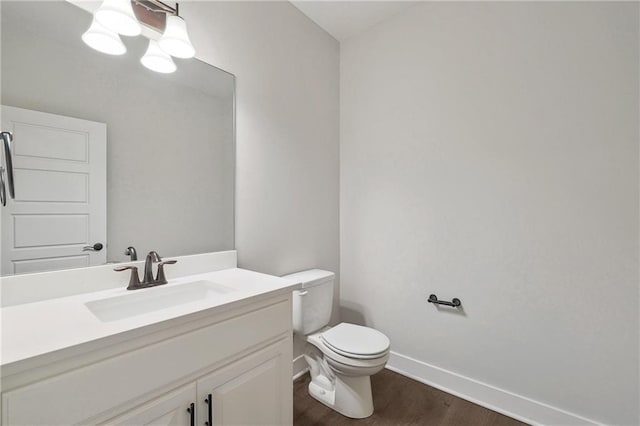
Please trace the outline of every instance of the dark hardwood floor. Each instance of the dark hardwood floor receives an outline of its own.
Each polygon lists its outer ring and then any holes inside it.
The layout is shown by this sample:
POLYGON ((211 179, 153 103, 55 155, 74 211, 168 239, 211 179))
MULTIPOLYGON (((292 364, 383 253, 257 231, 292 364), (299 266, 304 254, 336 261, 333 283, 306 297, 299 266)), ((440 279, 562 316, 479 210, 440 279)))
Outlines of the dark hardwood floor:
POLYGON ((310 380, 308 373, 294 382, 294 426, 331 426, 354 425, 358 426, 373 425, 377 426, 398 425, 497 426, 521 426, 526 424, 413 380, 386 369, 371 377, 374 402, 374 414, 369 418, 357 420, 347 418, 328 408, 308 395, 307 387, 310 380))

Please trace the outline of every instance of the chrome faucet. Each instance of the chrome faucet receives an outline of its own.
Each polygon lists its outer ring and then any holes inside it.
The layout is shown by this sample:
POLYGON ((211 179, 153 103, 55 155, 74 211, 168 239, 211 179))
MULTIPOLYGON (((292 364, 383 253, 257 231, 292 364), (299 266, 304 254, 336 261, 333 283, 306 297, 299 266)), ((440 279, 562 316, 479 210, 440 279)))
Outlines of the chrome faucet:
POLYGON ((127 290, 133 290, 166 284, 167 280, 164 271, 164 265, 177 263, 177 260, 170 260, 162 261, 160 257, 156 251, 150 251, 146 256, 144 273, 142 282, 140 282, 138 271, 138 267, 130 265, 114 268, 114 271, 120 272, 127 270, 131 270, 130 278, 127 290), (155 279, 153 276, 153 263, 158 263, 157 273, 155 279))

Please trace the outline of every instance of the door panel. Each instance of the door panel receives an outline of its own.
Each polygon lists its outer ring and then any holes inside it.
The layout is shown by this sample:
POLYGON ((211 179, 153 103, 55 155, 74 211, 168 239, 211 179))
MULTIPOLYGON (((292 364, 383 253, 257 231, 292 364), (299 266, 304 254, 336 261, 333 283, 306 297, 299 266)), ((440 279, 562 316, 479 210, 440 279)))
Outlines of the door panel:
POLYGON ((13 262, 14 270, 15 274, 32 273, 42 271, 88 267, 89 265, 89 255, 83 255, 81 256, 74 256, 38 259, 24 260, 18 260, 13 262))
POLYGON ((88 203, 89 197, 88 191, 89 173, 64 172, 55 170, 42 170, 24 169, 18 166, 14 166, 16 185, 16 196, 15 200, 19 202, 31 202, 52 203, 56 202, 65 203, 88 203))
POLYGON ((99 251, 83 251, 83 247, 99 242, 106 246, 106 124, 7 106, 2 106, 2 130, 14 133, 13 154, 16 195, 14 200, 8 199, 6 207, 2 209, 2 227, 1 274, 6 275, 104 264, 106 260, 106 249, 99 251))
POLYGON ((272 345, 218 371, 198 381, 199 409, 199 425, 208 420, 208 407, 205 401, 211 393, 213 425, 231 426, 236 425, 280 425, 291 424, 292 391, 291 368, 289 341, 272 345))
POLYGON ((278 388, 279 367, 277 358, 273 358, 258 366, 241 374, 212 391, 214 418, 214 424, 227 425, 276 425, 281 424, 281 395, 278 388), (249 406, 246 401, 252 401, 249 406))
POLYGON ((196 384, 194 383, 178 389, 168 394, 153 400, 136 409, 132 410, 103 424, 106 425, 130 425, 140 426, 145 425, 168 426, 190 426, 190 415, 195 416, 195 413, 191 414, 188 410, 191 404, 195 402, 196 394, 196 384))
POLYGON ((80 244, 88 244, 89 240, 88 230, 89 222, 89 216, 80 214, 58 215, 25 215, 14 215, 14 248, 21 248, 57 245, 80 244))
POLYGON ((86 132, 57 128, 34 125, 20 122, 15 122, 14 127, 15 133, 20 134, 21 140, 19 145, 15 145, 14 154, 26 157, 38 157, 50 159, 58 159, 84 162, 88 162, 89 142, 89 138, 86 132))

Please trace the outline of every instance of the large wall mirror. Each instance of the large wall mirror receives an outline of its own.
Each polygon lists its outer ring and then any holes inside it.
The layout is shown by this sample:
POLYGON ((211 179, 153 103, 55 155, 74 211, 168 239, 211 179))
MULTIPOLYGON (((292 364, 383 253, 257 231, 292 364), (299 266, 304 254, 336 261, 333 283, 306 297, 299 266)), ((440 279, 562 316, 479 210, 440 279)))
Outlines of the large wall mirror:
POLYGON ((6 275, 82 267, 131 260, 129 247, 134 247, 142 260, 150 249, 165 257, 234 249, 234 183, 235 169, 234 124, 234 76, 196 59, 176 59, 177 71, 171 74, 160 74, 144 68, 140 62, 149 42, 144 36, 122 37, 128 52, 120 57, 102 54, 85 45, 80 38, 91 22, 92 15, 76 5, 61 1, 1 1, 1 83, 2 131, 13 132, 12 153, 15 182, 15 199, 8 198, 1 210, 1 274, 6 275))

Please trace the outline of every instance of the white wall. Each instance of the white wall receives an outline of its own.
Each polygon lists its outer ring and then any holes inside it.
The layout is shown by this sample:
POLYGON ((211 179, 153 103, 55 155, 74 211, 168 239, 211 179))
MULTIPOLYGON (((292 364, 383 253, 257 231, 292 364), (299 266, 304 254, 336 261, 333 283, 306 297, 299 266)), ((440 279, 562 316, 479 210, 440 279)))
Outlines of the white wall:
POLYGON ((236 75, 237 129, 237 177, 236 246, 241 267, 278 275, 314 267, 338 271, 339 229, 339 46, 336 40, 323 31, 288 2, 185 2, 181 8, 200 58, 236 75))
MULTIPOLYGON (((518 395, 538 402, 542 413, 545 404, 597 421, 618 424, 638 424, 638 194, 639 3, 576 2, 524 3, 422 3, 341 45, 341 258, 343 319, 361 321, 390 335, 394 352, 413 358, 397 357, 419 368, 437 367, 518 395), (439 310, 425 301, 431 292, 445 299, 460 297, 464 311, 439 310)), ((526 417, 517 407, 495 407, 526 417)), ((528 420, 545 421, 533 413, 528 420)))
MULTIPOLYGON (((339 44, 288 2, 183 2, 180 9, 189 26, 190 35, 200 58, 236 75, 236 145, 237 149, 236 216, 236 246, 240 267, 277 275, 281 275, 315 267, 339 272, 339 44)), ((296 342, 296 355, 300 350, 300 343, 296 342)))

